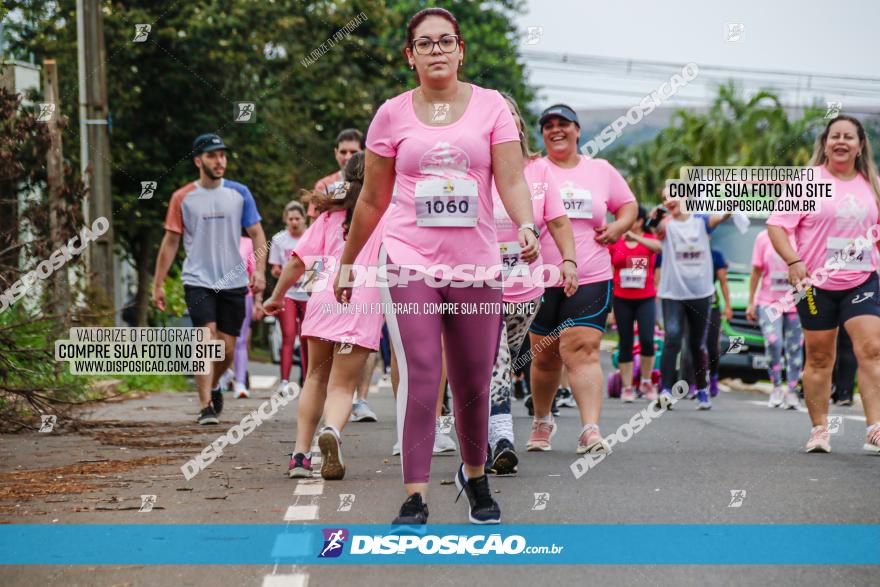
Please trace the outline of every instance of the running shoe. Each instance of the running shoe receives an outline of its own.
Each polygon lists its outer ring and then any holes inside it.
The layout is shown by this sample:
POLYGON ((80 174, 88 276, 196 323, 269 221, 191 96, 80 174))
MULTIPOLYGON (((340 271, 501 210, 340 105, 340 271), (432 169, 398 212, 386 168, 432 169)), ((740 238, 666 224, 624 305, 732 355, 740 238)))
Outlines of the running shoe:
POLYGON ((829 433, 826 426, 816 426, 812 428, 810 436, 805 448, 807 453, 830 453, 831 449, 829 439, 829 433))
POLYGON ((718 382, 719 379, 717 375, 710 375, 709 388, 710 398, 714 398, 718 395, 719 391, 718 382))
POLYGON ((845 398, 838 401, 837 405, 841 407, 848 407, 853 405, 853 400, 849 398, 845 398))
POLYGON ((199 417, 197 419, 197 423, 201 425, 215 425, 219 424, 219 420, 216 413, 211 404, 208 405, 208 406, 201 410, 199 417))
POLYGON ((399 441, 396 441, 393 446, 392 449, 392 456, 396 456, 400 455, 401 452, 400 443, 399 441))
POLYGON ((772 391, 769 397, 768 403, 768 407, 772 408, 776 408, 782 406, 784 402, 785 398, 785 394, 784 389, 780 386, 775 386, 772 391))
POLYGON ((533 420, 531 433, 526 446, 527 451, 551 451, 552 449, 550 441, 555 434, 557 429, 556 421, 544 422, 533 420))
POLYGON ((278 385, 275 390, 275 394, 284 394, 286 389, 287 390, 289 385, 289 381, 285 380, 282 380, 278 385))
POLYGON ((311 463, 311 459, 302 453, 296 453, 291 455, 288 472, 290 478, 311 478, 313 472, 311 463))
POLYGON ((524 404, 527 410, 529 416, 534 416, 534 411, 532 395, 530 393, 525 399, 524 404))
POLYGON ((237 382, 234 385, 234 395, 236 399, 241 399, 249 397, 249 393, 244 384, 237 382))
POLYGON ((440 421, 438 418, 435 422, 435 436, 433 448, 433 454, 437 455, 456 452, 457 448, 455 442, 449 434, 441 432, 440 427, 440 421))
POLYGON ((464 492, 468 500, 469 504, 468 516, 470 521, 475 524, 498 524, 501 520, 501 514, 499 506, 492 497, 488 481, 488 476, 484 474, 480 477, 465 480, 462 463, 457 473, 455 479, 459 492, 456 502, 464 492))
POLYGON ((225 390, 228 389, 229 385, 234 379, 235 376, 232 368, 228 368, 221 376, 218 384, 221 390, 225 390))
POLYGON ((788 410, 797 410, 800 406, 800 401, 797 393, 793 391, 785 392, 784 403, 784 408, 788 410))
POLYGON ((491 470, 497 475, 510 475, 517 472, 518 458, 513 443, 506 438, 501 438, 497 443, 492 453, 491 470))
POLYGON ((689 387, 689 390, 687 395, 686 398, 692 400, 696 399, 697 395, 697 389, 695 384, 691 384, 689 387))
POLYGON ((594 453, 605 453, 610 451, 609 445, 602 437, 597 426, 593 425, 586 425, 578 438, 578 445, 576 450, 577 454, 594 453))
POLYGON ((876 424, 867 429, 866 440, 863 449, 874 453, 880 454, 880 424, 876 424))
MULTIPOLYGON (((551 415, 555 417, 559 415, 559 406, 558 402, 559 396, 559 390, 557 390, 557 394, 554 397, 553 401, 551 405, 551 415)), ((572 400, 573 402, 573 397, 572 400)))
POLYGON ((393 520, 392 524, 397 525, 409 525, 426 524, 429 513, 427 505, 423 502, 421 494, 417 492, 407 498, 401 507, 398 516, 393 520))
POLYGON ((709 396, 708 390, 701 390, 697 392, 697 410, 707 410, 711 409, 712 405, 709 396))
POLYGON ((577 407, 575 400, 572 393, 571 389, 566 387, 560 387, 557 391, 556 400, 555 404, 561 407, 577 407))
POLYGON ((320 473, 323 479, 328 480, 340 480, 344 478, 345 470, 341 448, 341 442, 335 431, 329 427, 325 427, 318 436, 318 445, 321 452, 322 460, 320 473))
POLYGON ((522 379, 517 379, 514 384, 514 400, 522 400, 527 396, 526 392, 525 381, 522 379))
POLYGON ((657 391, 657 387, 652 381, 646 380, 642 380, 639 387, 639 391, 643 399, 645 399, 650 402, 656 402, 658 393, 657 391))
POLYGON ((353 405, 349 420, 353 422, 377 422, 377 416, 370 408, 366 401, 358 399, 353 405))
POLYGON ((218 415, 222 412, 223 408, 223 401, 224 403, 222 392, 218 386, 211 391, 211 402, 215 413, 218 415))
POLYGON ((660 393, 656 401, 660 408, 664 408, 672 412, 675 400, 672 394, 669 390, 664 389, 660 393))
POLYGON ((628 386, 623 388, 620 398, 623 403, 633 403, 636 399, 634 390, 632 386, 628 386))

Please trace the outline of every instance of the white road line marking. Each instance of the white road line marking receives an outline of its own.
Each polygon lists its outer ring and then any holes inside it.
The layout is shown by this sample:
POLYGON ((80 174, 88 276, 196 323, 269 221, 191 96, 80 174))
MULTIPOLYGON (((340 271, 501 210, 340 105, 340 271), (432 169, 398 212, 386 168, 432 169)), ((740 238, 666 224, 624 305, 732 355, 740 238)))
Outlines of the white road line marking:
POLYGON ((305 483, 301 482, 297 484, 294 493, 295 496, 304 495, 322 495, 324 487, 323 480, 320 482, 313 482, 316 480, 309 480, 310 482, 305 483))
POLYGON ((288 507, 284 517, 284 521, 305 521, 318 519, 318 505, 294 505, 288 507))
POLYGON ((261 587, 306 587, 308 584, 308 574, 290 574, 288 575, 269 575, 265 576, 261 587))

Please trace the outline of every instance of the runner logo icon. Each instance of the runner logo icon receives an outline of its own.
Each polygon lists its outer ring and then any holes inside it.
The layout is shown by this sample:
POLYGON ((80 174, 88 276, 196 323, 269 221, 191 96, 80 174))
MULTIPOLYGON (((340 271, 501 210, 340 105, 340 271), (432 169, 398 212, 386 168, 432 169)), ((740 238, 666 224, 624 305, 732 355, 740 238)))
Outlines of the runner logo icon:
POLYGON ((338 557, 342 554, 344 545, 349 536, 348 530, 340 528, 326 528, 322 530, 324 535, 323 550, 319 553, 318 558, 334 558, 338 557))
POLYGON ((141 194, 138 199, 151 199, 153 196, 157 187, 157 181, 141 181, 141 194))
POLYGON ((745 340, 743 336, 731 336, 729 340, 729 347, 726 353, 731 354, 737 354, 744 349, 745 345, 745 340))
POLYGON ((57 421, 57 415, 41 415, 41 426, 38 432, 44 433, 48 433, 52 432, 57 421))
POLYGON ((862 294, 863 295, 859 295, 852 299, 852 304, 857 304, 867 300, 873 297, 874 293, 873 291, 869 291, 862 294))
POLYGON ((135 24, 135 35, 132 42, 138 42, 138 43, 146 41, 151 30, 151 24, 135 24))
POLYGON ((731 497, 730 502, 728 506, 730 508, 737 508, 741 507, 743 503, 746 496, 746 490, 730 490, 731 497))

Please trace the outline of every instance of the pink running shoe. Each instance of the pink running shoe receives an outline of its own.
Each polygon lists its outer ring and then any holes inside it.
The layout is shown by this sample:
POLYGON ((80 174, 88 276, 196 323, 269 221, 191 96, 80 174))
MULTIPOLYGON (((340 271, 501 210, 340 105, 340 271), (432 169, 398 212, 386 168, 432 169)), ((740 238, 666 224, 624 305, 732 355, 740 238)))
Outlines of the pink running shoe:
POLYGON ((593 425, 586 425, 578 440, 577 454, 592 453, 609 452, 610 448, 607 443, 602 437, 597 426, 593 425))
POLYGON ((552 451, 550 440, 555 435, 557 428, 555 421, 550 423, 533 420, 532 431, 526 446, 527 451, 552 451))
POLYGON ((811 431, 810 437, 806 445, 806 453, 830 453, 831 449, 829 439, 829 434, 827 426, 814 426, 811 431))
POLYGON ((639 391, 643 399, 645 399, 650 402, 654 402, 658 399, 658 395, 657 386, 652 383, 654 382, 642 380, 639 387, 639 391))
POLYGON ((623 388, 620 398, 623 403, 631 403, 635 401, 635 394, 634 390, 632 386, 628 386, 623 388))
POLYGON ((866 436, 866 440, 863 449, 869 451, 880 454, 880 424, 876 424, 869 428, 866 436))

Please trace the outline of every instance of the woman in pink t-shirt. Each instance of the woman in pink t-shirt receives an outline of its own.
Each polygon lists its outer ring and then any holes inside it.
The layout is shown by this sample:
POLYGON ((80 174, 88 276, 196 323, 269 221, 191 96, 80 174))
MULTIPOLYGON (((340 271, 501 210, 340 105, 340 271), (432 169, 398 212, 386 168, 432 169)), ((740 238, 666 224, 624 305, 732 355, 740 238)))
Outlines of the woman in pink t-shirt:
MULTIPOLYGON (((319 216, 296 243, 290 260, 286 263, 271 297, 265 304, 265 311, 272 316, 283 310, 285 294, 311 266, 312 274, 305 284, 312 292, 302 325, 302 336, 308 344, 309 367, 298 408, 296 445, 289 464, 289 477, 294 478, 310 478, 312 473, 310 448, 317 427, 323 413, 325 425, 317 438, 322 457, 321 476, 331 481, 344 478, 345 469, 341 446, 341 433, 351 414, 353 390, 357 387, 365 363, 370 353, 378 350, 383 317, 377 310, 379 303, 378 289, 371 287, 358 287, 347 309, 336 301, 331 285, 339 271, 339 261, 351 221, 351 216, 362 188, 364 169, 364 156, 359 152, 347 162, 345 170, 346 182, 344 189, 326 196, 316 195, 316 206, 319 216)), ((356 262, 361 270, 376 266, 381 235, 377 232, 362 248, 356 262)))
MULTIPOLYGON (((796 306, 804 332, 806 357, 802 386, 813 427, 806 448, 807 452, 830 452, 827 418, 838 330, 842 325, 851 337, 859 368, 858 379, 868 427, 864 449, 880 453, 880 303, 877 269, 877 242, 880 237, 880 227, 877 223, 880 215, 880 187, 870 145, 862 123, 854 117, 841 115, 830 121, 817 139, 811 165, 815 166, 816 180, 832 182, 833 197, 820 199, 820 210, 812 213, 774 213, 768 220, 768 233, 774 247, 788 267, 789 283, 805 293, 796 306), (793 232, 797 247, 791 245, 786 232, 793 232)), ((772 305, 776 318, 786 310, 793 296, 790 291, 779 304, 772 305)))
MULTIPOLYGON (((803 370, 803 335, 798 314, 793 306, 778 319, 772 319, 767 309, 789 289, 788 276, 788 267, 772 246, 767 231, 763 230, 758 234, 753 248, 752 269, 749 287, 749 301, 745 317, 750 321, 759 323, 765 343, 765 353, 768 359, 768 371, 773 387, 767 405, 772 408, 783 406, 787 409, 797 409, 800 404, 796 389, 803 370), (787 391, 782 385, 783 356, 788 386, 787 391)), ((790 246, 795 247, 794 237, 789 235, 790 246)))
MULTIPOLYGON (((384 102, 368 128, 366 178, 341 263, 351 264, 389 206, 396 180, 397 203, 388 210, 380 260, 389 282, 381 287, 389 333, 395 352, 400 379, 397 398, 401 462, 407 499, 394 523, 425 524, 429 513, 425 504, 435 430, 435 405, 440 377, 440 333, 445 343, 447 373, 453 395, 455 425, 463 462, 454 478, 469 502, 469 519, 475 523, 500 523, 500 509, 493 499, 484 470, 488 438, 488 389, 502 325, 500 277, 501 263, 493 218, 491 183, 494 178, 507 211, 518 227, 518 242, 523 260, 530 263, 538 254, 537 230, 522 169, 519 132, 501 94, 457 80, 466 47, 455 17, 442 8, 420 10, 409 22, 404 53, 411 68, 417 71, 420 86, 384 102)), ((353 289, 336 283, 337 298, 347 302, 353 289)))
POLYGON ((556 429, 551 410, 564 364, 567 371, 573 395, 578 406, 582 426, 577 443, 577 453, 606 451, 610 448, 600 434, 598 425, 603 395, 604 379, 599 359, 599 344, 604 333, 613 290, 611 260, 607 245, 617 241, 631 227, 637 216, 636 198, 619 172, 605 160, 587 158, 579 154, 577 148, 580 131, 577 115, 570 107, 560 104, 547 108, 539 119, 551 169, 550 189, 557 192, 572 223, 576 252, 575 258, 567 257, 544 235, 541 240, 544 262, 560 267, 564 264, 574 267, 578 277, 578 291, 572 295, 557 286, 546 289, 542 305, 530 329, 531 347, 542 351, 532 353, 531 383, 534 412, 531 434, 526 448, 531 451, 551 451, 550 440, 556 429), (606 212, 616 215, 616 220, 606 225, 606 212))
MULTIPOLYGON (((490 414, 488 467, 494 474, 503 475, 516 472, 518 460, 515 448, 510 396, 513 379, 512 362, 526 339, 529 328, 540 306, 545 289, 541 284, 546 282, 554 286, 561 275, 556 265, 544 265, 540 254, 530 265, 521 261, 517 241, 517 227, 508 215, 493 184, 493 202, 497 235, 504 270, 503 293, 505 327, 501 339, 490 386, 491 405, 490 414)), ((575 250, 571 222, 567 216, 558 192, 549 190, 549 163, 538 155, 531 152, 517 104, 511 96, 503 95, 519 130, 525 178, 530 190, 534 217, 540 232, 549 231, 553 241, 566 258, 574 258, 575 250)), ((573 294, 577 289, 577 275, 572 264, 563 264, 561 270, 563 282, 568 293, 573 294)))

